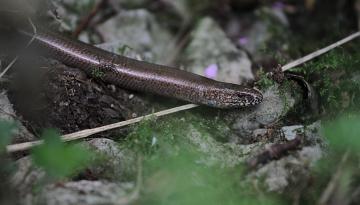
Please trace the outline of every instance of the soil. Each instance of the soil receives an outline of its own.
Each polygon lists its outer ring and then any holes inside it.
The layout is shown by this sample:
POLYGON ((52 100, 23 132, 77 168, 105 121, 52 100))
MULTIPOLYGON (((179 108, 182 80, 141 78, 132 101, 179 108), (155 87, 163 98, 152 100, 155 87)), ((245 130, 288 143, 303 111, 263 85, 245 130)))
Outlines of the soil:
MULTIPOLYGON (((24 119, 25 126, 37 135, 45 128, 56 128, 60 133, 64 134, 117 122, 143 115, 148 113, 151 107, 147 101, 132 92, 102 82, 88 77, 83 71, 75 68, 70 68, 59 63, 42 59, 41 62, 31 68, 23 63, 16 69, 23 69, 15 77, 9 89, 9 98, 18 114, 24 119)), ((123 134, 127 131, 123 129, 118 129, 99 135, 104 136, 116 136, 123 134)))

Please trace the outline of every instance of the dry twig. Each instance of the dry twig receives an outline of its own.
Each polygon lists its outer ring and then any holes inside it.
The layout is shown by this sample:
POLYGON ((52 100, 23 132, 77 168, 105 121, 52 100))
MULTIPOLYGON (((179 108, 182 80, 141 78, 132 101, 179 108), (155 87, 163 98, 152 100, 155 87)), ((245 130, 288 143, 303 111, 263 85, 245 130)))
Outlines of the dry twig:
MULTIPOLYGON (((165 110, 151 114, 132 119, 116 123, 103 126, 95 128, 82 130, 80 131, 65 135, 61 136, 62 141, 66 142, 75 140, 85 138, 94 134, 109 130, 122 127, 136 123, 148 118, 153 117, 153 116, 158 117, 186 110, 197 107, 199 105, 191 104, 181 106, 165 110)), ((43 140, 37 140, 39 141, 28 142, 10 145, 7 146, 7 152, 9 153, 13 153, 15 152, 28 150, 35 146, 39 145, 43 143, 43 140)))
POLYGON ((360 31, 357 32, 345 38, 326 47, 316 51, 301 58, 282 66, 282 70, 283 72, 290 69, 300 65, 321 55, 333 49, 350 41, 360 36, 360 31))
POLYGON ((247 162, 250 169, 254 169, 255 168, 259 165, 264 164, 274 159, 278 159, 280 158, 290 151, 293 150, 297 149, 301 143, 301 138, 299 134, 295 139, 285 143, 279 144, 275 144, 265 151, 261 153, 254 158, 247 162))

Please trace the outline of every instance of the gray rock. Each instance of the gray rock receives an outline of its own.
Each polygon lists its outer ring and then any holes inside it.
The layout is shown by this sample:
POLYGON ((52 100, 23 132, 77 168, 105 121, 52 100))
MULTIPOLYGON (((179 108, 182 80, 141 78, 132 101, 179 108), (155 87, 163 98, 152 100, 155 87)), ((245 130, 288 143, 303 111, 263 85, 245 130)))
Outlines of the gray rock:
POLYGON ((262 103, 258 106, 255 112, 255 117, 257 122, 263 125, 267 125, 276 122, 281 116, 286 114, 295 104, 295 99, 291 96, 289 88, 283 92, 278 89, 280 88, 276 85, 269 88, 263 93, 264 97, 264 99, 262 103))
POLYGON ((127 57, 139 60, 143 60, 143 56, 139 52, 132 48, 121 42, 111 42, 107 43, 102 43, 95 46, 105 50, 110 51, 110 52, 126 56, 127 57))
POLYGON ((256 143, 248 145, 241 145, 233 143, 221 143, 217 141, 212 137, 210 133, 205 133, 199 130, 193 126, 189 124, 188 133, 189 133, 186 137, 193 146, 200 152, 205 154, 207 156, 200 161, 205 164, 210 165, 219 164, 223 167, 233 167, 243 162, 248 157, 252 154, 256 147, 260 147, 261 143, 256 143))
POLYGON ((304 133, 304 126, 300 125, 294 125, 292 126, 286 126, 281 128, 281 130, 286 140, 290 141, 295 139, 297 135, 297 134, 302 133, 304 133))
POLYGON ((54 0, 52 2, 56 8, 56 10, 61 20, 60 20, 56 23, 60 23, 61 28, 68 31, 74 31, 78 24, 81 17, 89 14, 91 10, 97 3, 101 1, 102 0, 88 0, 84 1, 70 0, 54 0), (66 9, 68 8, 73 8, 71 9, 66 9))
POLYGON ((95 164, 88 167, 88 171, 91 172, 92 176, 103 179, 109 179, 119 181, 128 181, 129 178, 133 178, 136 173, 136 158, 135 153, 130 150, 120 148, 119 144, 110 139, 103 138, 93 139, 85 143, 92 148, 97 152, 97 157, 100 158, 98 163, 95 164))
MULTIPOLYGON (((283 29, 285 30, 289 23, 287 18, 282 8, 275 7, 271 8, 267 7, 262 7, 255 11, 255 15, 252 19, 253 23, 251 23, 250 28, 242 31, 243 35, 237 42, 239 45, 250 53, 251 53, 255 60, 261 59, 263 54, 264 54, 263 50, 268 48, 265 47, 269 41, 274 39, 274 35, 285 35, 285 33, 273 32, 275 31, 283 29)), ((287 48, 288 44, 283 44, 281 49, 287 48)), ((229 26, 228 30, 231 28, 229 26)))
MULTIPOLYGON (((12 177, 11 182, 22 198, 21 199, 22 204, 36 204, 40 203, 49 204, 103 204, 103 202, 115 203, 117 198, 124 195, 124 188, 128 184, 129 178, 135 178, 136 172, 136 162, 134 153, 128 150, 121 149, 116 142, 108 139, 101 138, 99 139, 95 139, 83 143, 97 151, 97 159, 100 160, 87 168, 87 173, 91 173, 92 177, 103 179, 108 179, 119 182, 120 181, 124 182, 120 188, 116 183, 91 182, 84 181, 82 182, 67 182, 64 186, 46 185, 46 173, 42 170, 34 165, 30 156, 19 159, 16 163, 17 170, 12 177), (32 192, 35 189, 42 189, 43 185, 47 187, 43 190, 41 194, 32 192), (99 190, 92 196, 90 196, 93 191, 99 188, 103 190, 99 190)), ((126 189, 131 188, 132 183, 131 186, 126 189)))
POLYGON ((358 72, 354 72, 356 73, 353 73, 352 77, 350 79, 351 83, 353 83, 357 85, 359 85, 360 83, 360 73, 358 72))
POLYGON ((255 22, 247 32, 242 39, 246 39, 246 43, 242 43, 241 40, 239 40, 242 47, 252 54, 254 55, 258 54, 260 49, 263 49, 263 47, 268 40, 271 39, 271 34, 268 27, 264 22, 260 21, 256 22, 255 22))
POLYGON ((237 49, 227 37, 223 31, 211 18, 208 17, 201 20, 192 35, 192 39, 189 45, 186 49, 185 60, 187 63, 187 70, 191 72, 213 78, 220 81, 240 84, 246 81, 255 79, 251 70, 251 62, 245 52, 237 49))
POLYGON ((98 32, 102 35, 105 41, 120 46, 112 50, 118 53, 125 46, 127 46, 139 53, 145 58, 143 60, 160 63, 164 63, 169 55, 174 49, 174 42, 169 32, 162 28, 160 26, 156 21, 154 16, 147 11, 142 9, 137 9, 139 10, 123 11, 115 17, 110 19, 97 27, 98 32))
POLYGON ((284 190, 289 184, 289 172, 286 168, 286 166, 290 161, 295 160, 296 160, 294 157, 290 156, 289 157, 283 158, 277 161, 273 161, 258 170, 250 177, 252 177, 256 180, 263 178, 264 182, 267 187, 268 191, 276 191, 280 192, 284 190))
POLYGON ((281 116, 285 115, 295 104, 295 99, 291 95, 289 89, 280 92, 278 84, 268 88, 263 94, 264 97, 263 102, 254 108, 249 108, 242 110, 238 111, 234 111, 228 118, 232 123, 232 129, 239 135, 243 137, 251 136, 253 131, 257 129, 261 126, 268 125, 277 122, 281 116))
POLYGON ((16 189, 21 197, 20 199, 23 205, 24 204, 31 204, 32 199, 33 201, 33 196, 32 191, 37 188, 41 184, 42 180, 45 176, 45 172, 39 168, 38 168, 33 165, 31 157, 27 156, 20 159, 16 161, 16 165, 17 169, 11 179, 11 183, 16 189))
POLYGON ((119 204, 119 200, 123 197, 127 197, 127 192, 133 188, 133 184, 118 184, 109 182, 97 181, 89 181, 81 180, 83 181, 69 182, 60 185, 56 184, 49 185, 45 187, 42 191, 40 195, 37 199, 37 204, 58 205, 76 205, 81 204, 92 205, 115 204, 119 204))
POLYGON ((268 129, 257 129, 253 131, 252 136, 253 139, 256 139, 266 137, 264 136, 268 135, 268 129))
POLYGON ((321 159, 323 155, 323 151, 319 145, 314 145, 316 146, 309 146, 305 147, 301 150, 298 152, 300 161, 304 163, 306 165, 314 166, 317 161, 321 159))
POLYGON ((19 121, 13 108, 13 106, 10 102, 7 96, 5 91, 0 91, 0 120, 12 122, 16 122, 17 124, 17 128, 18 129, 14 130, 12 141, 17 142, 24 142, 31 141, 36 139, 34 135, 29 132, 23 124, 19 121))
POLYGON ((321 121, 317 121, 309 125, 305 126, 304 133, 305 138, 306 142, 310 144, 311 145, 319 145, 323 148, 327 147, 327 143, 323 137, 319 134, 321 130, 321 121))
POLYGON ((284 192, 287 187, 291 184, 297 184, 297 186, 301 186, 300 184, 305 182, 309 174, 309 167, 311 168, 322 156, 322 151, 319 146, 314 146, 310 147, 304 147, 292 155, 281 158, 280 160, 272 161, 249 175, 249 177, 256 181, 260 179, 264 179, 264 182, 267 187, 268 191, 284 192))
MULTIPOLYGON (((75 0, 51 0, 52 3, 56 9, 57 13, 61 20, 56 20, 60 25, 62 29, 69 31, 73 31, 79 24, 80 20, 91 13, 92 9, 103 0, 85 0, 81 1, 75 0)), ((108 2, 115 11, 119 13, 123 12, 123 8, 129 9, 140 8, 144 7, 147 0, 109 0, 108 2)), ((88 38, 87 34, 79 36, 83 40, 88 38)), ((98 16, 95 16, 94 19, 98 21, 98 16)))
MULTIPOLYGON (((298 132, 298 133, 303 135, 307 145, 309 141, 314 143, 306 146, 290 155, 277 160, 272 161, 249 175, 249 177, 256 181, 260 179, 264 179, 264 181, 269 191, 273 191, 282 192, 291 184, 298 184, 299 187, 301 183, 305 183, 307 177, 308 177, 310 168, 314 166, 319 159, 323 156, 323 150, 321 145, 323 140, 320 133, 319 129, 315 130, 313 128, 319 125, 319 122, 315 122, 304 129, 304 126, 290 126, 281 128, 281 130, 285 130, 289 133, 288 138, 292 137, 294 132, 298 132), (316 141, 312 141, 308 139, 317 139, 316 141)), ((282 138, 282 134, 272 137, 280 139, 282 138)), ((271 144, 265 144, 263 148, 271 146, 271 144)), ((258 153, 262 152, 260 149, 258 153)))

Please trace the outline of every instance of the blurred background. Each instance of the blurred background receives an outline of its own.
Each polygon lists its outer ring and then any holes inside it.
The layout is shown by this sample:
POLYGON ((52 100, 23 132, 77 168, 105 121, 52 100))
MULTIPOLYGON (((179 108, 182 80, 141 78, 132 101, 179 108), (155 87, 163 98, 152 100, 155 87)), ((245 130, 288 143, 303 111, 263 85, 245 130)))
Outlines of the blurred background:
POLYGON ((360 41, 356 39, 285 73, 280 71, 282 66, 359 31, 360 27, 360 0, 284 0, 280 1, 262 0, 8 0, 0 0, 0 164, 0 204, 224 204, 360 204, 359 150, 360 144, 360 119, 358 114, 360 106, 360 41), (33 24, 37 27, 46 27, 63 35, 127 57, 170 66, 220 81, 256 87, 264 94, 264 101, 257 107, 234 110, 224 110, 202 107, 161 118, 150 118, 128 127, 99 133, 86 140, 65 144, 60 139, 61 135, 126 120, 185 104, 181 101, 125 89, 101 81, 102 69, 94 69, 88 75, 80 69, 70 67, 52 59, 38 49, 36 40, 26 47, 30 38, 19 35, 14 27, 33 24), (9 153, 5 145, 31 141, 43 139, 45 143, 31 150, 9 153))

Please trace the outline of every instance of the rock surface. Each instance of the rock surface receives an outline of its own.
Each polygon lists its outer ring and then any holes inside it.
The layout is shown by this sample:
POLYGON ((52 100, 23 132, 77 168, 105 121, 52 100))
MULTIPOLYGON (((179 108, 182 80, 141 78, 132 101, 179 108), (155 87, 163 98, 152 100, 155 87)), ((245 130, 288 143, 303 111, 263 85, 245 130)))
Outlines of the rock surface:
POLYGON ((92 176, 99 179, 107 179, 115 181, 128 181, 129 178, 133 178, 136 173, 136 160, 135 153, 130 150, 120 148, 120 145, 112 140, 104 138, 96 138, 98 139, 93 139, 85 143, 87 145, 93 150, 97 152, 97 157, 100 157, 100 161, 89 167, 87 171, 91 173, 92 176))
POLYGON ((16 161, 16 165, 17 169, 12 178, 11 181, 12 186, 16 189, 20 197, 19 199, 22 204, 32 204, 33 198, 34 200, 33 190, 42 185, 44 178, 47 174, 39 168, 35 167, 32 161, 31 157, 27 156, 20 159, 16 161))
POLYGON ((12 104, 9 100, 7 95, 5 91, 0 91, 0 120, 4 121, 15 122, 16 122, 17 126, 17 128, 13 134, 12 138, 12 142, 15 143, 25 142, 35 140, 35 136, 26 129, 26 128, 19 119, 13 108, 12 104))
POLYGON ((295 100, 292 96, 289 88, 284 91, 281 90, 277 84, 266 89, 263 93, 264 98, 262 103, 257 106, 253 108, 248 108, 238 111, 234 111, 230 113, 226 113, 226 118, 228 118, 228 121, 232 122, 231 127, 239 136, 243 137, 247 137, 251 136, 253 131, 263 126, 271 125, 276 122, 290 110, 295 104, 295 100))
MULTIPOLYGON (((321 136, 320 131, 317 127, 319 123, 315 122, 311 124, 305 128, 304 130, 302 126, 296 126, 284 127, 279 130, 292 130, 290 135, 285 132, 285 136, 289 136, 286 138, 290 138, 294 135, 292 133, 295 129, 298 134, 302 135, 304 140, 303 144, 307 144, 300 149, 301 150, 294 151, 288 156, 283 157, 278 160, 274 160, 258 169, 258 170, 254 172, 249 175, 253 180, 257 181, 263 178, 269 192, 270 191, 283 192, 289 185, 293 184, 297 184, 298 186, 302 183, 307 183, 304 179, 308 179, 309 169, 314 166, 317 161, 323 156, 323 150, 322 148, 323 140, 321 136)), ((275 137, 277 138, 282 138, 284 133, 279 132, 280 134, 275 137)), ((268 146, 272 144, 267 144, 264 146, 268 146)))
POLYGON ((89 181, 84 180, 80 181, 72 182, 68 182, 61 184, 55 184, 47 186, 44 189, 37 200, 42 204, 53 205, 77 205, 81 204, 92 205, 115 204, 118 204, 122 197, 126 197, 128 192, 133 188, 133 184, 118 184, 109 182, 101 181, 89 181))
POLYGON ((245 52, 236 48, 226 36, 222 29, 208 16, 200 21, 196 29, 192 34, 192 38, 190 43, 186 49, 184 58, 187 63, 187 70, 197 74, 213 78, 220 81, 241 84, 254 79, 254 76, 251 70, 251 62, 245 52))
POLYGON ((286 126, 281 128, 281 130, 283 133, 286 140, 291 141, 289 140, 294 140, 296 137, 298 133, 303 132, 304 132, 304 126, 300 125, 295 125, 293 126, 286 126))
POLYGON ((188 130, 189 134, 186 137, 192 145, 196 147, 196 148, 200 153, 204 153, 206 157, 200 161, 209 166, 219 164, 223 167, 233 167, 240 164, 246 160, 253 152, 258 147, 260 147, 261 143, 256 143, 248 145, 243 145, 231 143, 221 143, 215 140, 211 135, 211 133, 204 133, 203 131, 199 131, 198 129, 191 125, 190 124, 188 130))
POLYGON ((37 204, 114 204, 123 197, 127 195, 127 192, 133 189, 133 184, 128 182, 135 178, 136 172, 135 165, 136 165, 134 153, 125 150, 121 150, 117 143, 109 139, 100 139, 94 139, 86 143, 93 151, 97 153, 96 157, 99 162, 92 165, 85 170, 85 173, 80 173, 79 176, 89 176, 97 181, 89 181, 85 180, 79 181, 62 181, 48 184, 51 182, 45 172, 35 166, 32 161, 31 157, 25 157, 20 159, 16 162, 17 170, 14 174, 11 182, 21 197, 21 204, 37 204), (40 193, 32 191, 35 189, 40 189, 40 193), (104 181, 105 179, 113 181, 112 182, 104 181))
POLYGON ((123 49, 133 49, 143 57, 147 61, 161 63, 166 62, 167 58, 174 49, 174 42, 170 34, 156 22, 155 17, 147 11, 139 8, 138 10, 122 11, 115 17, 110 19, 97 27, 98 32, 103 36, 105 42, 119 45, 119 47, 114 49, 115 53, 117 53, 123 49))

